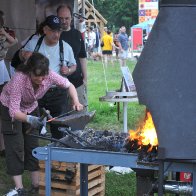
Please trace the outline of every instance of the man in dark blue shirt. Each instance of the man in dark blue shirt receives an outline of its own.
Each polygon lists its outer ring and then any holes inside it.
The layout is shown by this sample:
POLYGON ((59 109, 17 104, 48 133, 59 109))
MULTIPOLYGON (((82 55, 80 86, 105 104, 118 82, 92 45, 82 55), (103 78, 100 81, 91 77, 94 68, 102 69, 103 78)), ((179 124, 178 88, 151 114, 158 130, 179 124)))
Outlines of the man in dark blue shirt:
POLYGON ((120 35, 119 33, 118 37, 120 52, 119 56, 120 60, 121 66, 126 66, 126 61, 128 57, 128 47, 129 49, 128 40, 128 35, 126 34, 126 30, 125 26, 122 26, 120 30, 120 35))

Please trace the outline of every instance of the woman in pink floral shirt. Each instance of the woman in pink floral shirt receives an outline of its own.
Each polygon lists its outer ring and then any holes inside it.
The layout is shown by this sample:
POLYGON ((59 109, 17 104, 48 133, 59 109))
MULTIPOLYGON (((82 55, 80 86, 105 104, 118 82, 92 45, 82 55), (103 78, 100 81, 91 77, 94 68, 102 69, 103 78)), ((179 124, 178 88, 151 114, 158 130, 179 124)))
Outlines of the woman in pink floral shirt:
POLYGON ((49 61, 46 57, 39 53, 33 53, 27 62, 27 64, 21 66, 10 81, 4 87, 0 97, 0 100, 3 105, 1 109, 2 115, 2 127, 5 144, 6 158, 7 170, 9 175, 11 175, 15 183, 15 189, 11 191, 19 195, 24 195, 24 190, 22 182, 22 174, 25 169, 31 171, 32 183, 32 187, 38 187, 39 183, 38 166, 38 160, 32 156, 32 150, 38 146, 38 139, 33 138, 25 133, 29 126, 35 128, 35 133, 38 133, 38 130, 42 124, 37 116, 38 99, 42 98, 49 88, 55 85, 63 88, 67 89, 69 93, 73 100, 73 109, 78 110, 82 110, 83 106, 79 103, 77 93, 75 88, 72 83, 70 83, 68 79, 64 78, 53 71, 49 70, 49 61))

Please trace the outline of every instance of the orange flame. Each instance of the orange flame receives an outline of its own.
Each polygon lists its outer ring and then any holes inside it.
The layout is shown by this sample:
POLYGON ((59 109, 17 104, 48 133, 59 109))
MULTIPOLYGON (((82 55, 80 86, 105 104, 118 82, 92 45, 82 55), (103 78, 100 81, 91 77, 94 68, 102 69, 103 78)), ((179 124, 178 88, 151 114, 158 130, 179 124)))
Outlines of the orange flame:
MULTIPOLYGON (((143 126, 136 131, 132 130, 129 131, 131 141, 132 140, 137 140, 139 146, 144 145, 148 145, 150 144, 152 146, 158 146, 158 140, 155 127, 150 112, 147 112, 145 121, 143 126)), ((149 150, 150 152, 150 149, 149 150)))

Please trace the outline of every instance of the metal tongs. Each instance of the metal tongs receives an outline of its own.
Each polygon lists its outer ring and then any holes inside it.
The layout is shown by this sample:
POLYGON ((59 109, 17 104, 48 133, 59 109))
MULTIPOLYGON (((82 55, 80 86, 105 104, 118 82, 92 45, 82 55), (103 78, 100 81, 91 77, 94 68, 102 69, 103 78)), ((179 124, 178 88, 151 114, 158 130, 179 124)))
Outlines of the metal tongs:
POLYGON ((72 132, 70 127, 59 127, 58 130, 64 133, 69 136, 75 140, 75 142, 79 143, 81 146, 86 147, 87 147, 87 144, 89 148, 89 146, 93 146, 93 145, 80 137, 73 133, 73 130, 72 132))
POLYGON ((102 150, 103 148, 99 146, 96 146, 85 140, 74 133, 72 132, 70 127, 66 128, 67 127, 59 127, 58 130, 63 132, 69 136, 74 139, 74 141, 80 144, 83 148, 88 149, 95 149, 102 150))

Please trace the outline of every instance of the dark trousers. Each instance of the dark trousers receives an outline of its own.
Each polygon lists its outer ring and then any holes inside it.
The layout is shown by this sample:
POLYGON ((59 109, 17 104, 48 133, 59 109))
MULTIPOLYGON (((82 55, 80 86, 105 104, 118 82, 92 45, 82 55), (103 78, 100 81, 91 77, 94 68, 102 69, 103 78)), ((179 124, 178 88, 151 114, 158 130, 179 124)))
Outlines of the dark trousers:
MULTIPOLYGON (((67 112, 67 93, 66 89, 61 88, 57 87, 53 87, 55 88, 50 88, 43 98, 39 100, 39 107, 42 108, 44 107, 45 109, 49 110, 52 117, 55 117, 59 115, 67 112)), ((53 138, 59 139, 63 137, 63 133, 59 131, 58 132, 59 125, 51 123, 50 126, 50 130, 53 138)))
MULTIPOLYGON (((9 114, 9 110, 6 106, 1 106, 2 122, 2 130, 4 138, 6 156, 6 160, 7 172, 8 174, 13 176, 20 175, 26 170, 33 171, 37 171, 39 168, 38 160, 34 157, 32 155, 32 150, 37 147, 38 147, 38 138, 35 138, 26 134, 26 130, 30 128, 30 125, 27 123, 23 123, 14 119, 13 121, 9 114)), ((40 113, 38 113, 38 108, 31 113, 31 114, 36 116, 40 113)), ((38 134, 38 130, 33 130, 33 134, 38 134)))

